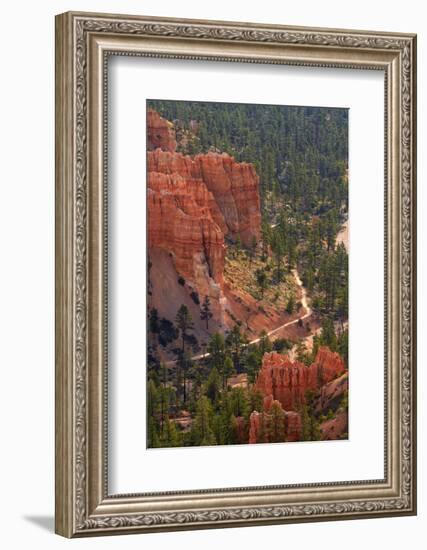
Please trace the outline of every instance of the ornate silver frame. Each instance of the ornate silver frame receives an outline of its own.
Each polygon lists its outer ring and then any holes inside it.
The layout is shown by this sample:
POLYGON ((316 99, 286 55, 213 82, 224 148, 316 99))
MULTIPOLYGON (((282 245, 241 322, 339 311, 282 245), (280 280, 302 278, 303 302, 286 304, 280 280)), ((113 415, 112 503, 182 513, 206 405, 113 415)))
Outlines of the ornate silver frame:
POLYGON ((325 29, 83 13, 66 13, 56 17, 56 512, 56 532, 66 537, 156 531, 256 525, 293 522, 408 515, 416 514, 416 306, 415 131, 416 109, 416 35, 325 29), (104 273, 106 258, 105 244, 106 62, 107 55, 132 55, 257 63, 293 64, 325 67, 366 68, 385 72, 386 254, 386 377, 385 479, 354 482, 148 494, 112 495, 107 494, 105 297, 104 273))

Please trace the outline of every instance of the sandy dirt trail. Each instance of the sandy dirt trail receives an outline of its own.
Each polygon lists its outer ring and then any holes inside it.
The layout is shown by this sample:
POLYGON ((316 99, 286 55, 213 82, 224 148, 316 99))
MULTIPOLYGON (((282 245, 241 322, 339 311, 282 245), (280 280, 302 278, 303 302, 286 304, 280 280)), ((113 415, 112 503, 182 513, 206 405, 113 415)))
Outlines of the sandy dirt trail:
MULTIPOLYGON (((268 332, 267 331, 267 336, 273 335, 283 329, 307 318, 312 315, 312 311, 308 304, 307 296, 307 292, 302 282, 296 269, 292 269, 292 273, 297 284, 301 289, 302 294, 301 299, 301 303, 305 311, 303 315, 291 321, 285 323, 268 332)), ((249 342, 248 345, 256 343, 260 341, 259 337, 249 342)))
MULTIPOLYGON (((279 332, 285 328, 295 324, 306 319, 312 315, 312 311, 308 304, 307 292, 300 278, 298 271, 293 268, 292 273, 298 286, 300 287, 301 291, 301 301, 303 314, 295 319, 294 319, 283 324, 268 332, 267 331, 267 336, 269 337, 279 332)), ((210 356, 210 353, 205 353, 196 355, 191 358, 193 360, 197 360, 204 359, 210 356)), ((259 337, 252 340, 247 344, 243 347, 253 344, 259 343, 262 338, 259 337)), ((166 366, 171 366, 175 364, 177 360, 173 360, 166 362, 166 366)))

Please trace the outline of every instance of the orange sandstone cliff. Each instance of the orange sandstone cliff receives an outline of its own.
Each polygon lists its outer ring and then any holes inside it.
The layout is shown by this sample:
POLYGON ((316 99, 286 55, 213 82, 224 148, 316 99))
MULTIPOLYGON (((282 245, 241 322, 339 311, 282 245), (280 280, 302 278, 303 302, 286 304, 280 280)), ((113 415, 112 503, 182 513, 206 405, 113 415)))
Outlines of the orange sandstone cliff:
POLYGON ((239 163, 226 153, 213 153, 199 154, 193 157, 169 150, 156 149, 148 152, 148 169, 149 181, 152 173, 160 173, 170 175, 179 175, 187 181, 189 187, 202 184, 211 195, 211 204, 213 217, 225 235, 235 238, 239 236, 244 245, 250 245, 253 238, 259 239, 261 221, 259 191, 259 178, 253 165, 249 163, 239 163))
POLYGON ((173 125, 154 111, 149 110, 147 117, 147 163, 148 245, 151 289, 151 305, 159 310, 160 315, 171 319, 175 317, 177 307, 182 303, 195 310, 192 318, 198 319, 197 301, 209 296, 214 316, 213 324, 220 327, 227 323, 226 311, 232 309, 224 292, 223 278, 225 251, 225 238, 240 238, 243 244, 250 245, 253 239, 259 240, 261 219, 258 176, 253 165, 248 163, 238 163, 229 154, 209 153, 192 156, 184 155, 176 151, 177 145, 173 125))

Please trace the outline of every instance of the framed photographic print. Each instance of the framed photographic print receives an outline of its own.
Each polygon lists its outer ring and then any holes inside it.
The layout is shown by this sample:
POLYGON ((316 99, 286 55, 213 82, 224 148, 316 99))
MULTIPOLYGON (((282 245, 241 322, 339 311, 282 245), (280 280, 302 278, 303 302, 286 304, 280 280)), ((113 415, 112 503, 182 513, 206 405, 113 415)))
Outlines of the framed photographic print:
POLYGON ((415 188, 416 36, 410 34, 321 29, 69 12, 56 17, 56 532, 67 537, 416 514, 415 300, 416 282, 415 188))

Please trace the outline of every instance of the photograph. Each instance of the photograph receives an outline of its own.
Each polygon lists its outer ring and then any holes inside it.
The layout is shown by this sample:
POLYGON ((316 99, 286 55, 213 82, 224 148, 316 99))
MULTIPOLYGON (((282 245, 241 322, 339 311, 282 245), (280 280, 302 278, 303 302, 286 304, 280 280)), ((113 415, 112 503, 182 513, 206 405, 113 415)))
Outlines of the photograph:
POLYGON ((156 98, 146 100, 147 272, 147 322, 146 326, 147 358, 146 372, 147 448, 157 448, 344 440, 349 438, 348 402, 349 398, 349 279, 348 275, 349 245, 349 109, 314 106, 275 105, 165 100, 156 98))
MULTIPOLYGON (((166 1, 161 15, 146 14, 68 11, 55 15, 55 219, 55 449, 48 473, 55 476, 54 532, 68 538, 170 532, 199 530, 209 547, 209 530, 286 524, 299 541, 298 528, 323 530, 335 520, 346 527, 346 545, 360 545, 360 532, 348 520, 396 517, 418 536, 423 526, 410 516, 417 515, 417 241, 417 31, 421 19, 409 9, 398 12, 384 3, 355 29, 360 6, 346 9, 343 18, 318 3, 298 7, 301 17, 264 5, 240 21, 241 9, 228 2, 224 21, 217 5, 205 14, 198 3, 184 7, 166 1)), ((12 162, 11 183, 27 167, 31 191, 38 200, 45 195, 34 184, 34 166, 46 167, 46 156, 36 148, 54 141, 34 139, 18 153, 35 152, 26 162, 12 162)), ((20 335, 29 310, 46 311, 46 307, 29 308, 27 299, 12 303, 20 335)), ((405 547, 407 530, 388 522, 388 541, 395 549, 405 547)), ((19 245, 11 257, 20 259, 25 274, 43 238, 26 254, 19 245)), ((22 186, 8 186, 19 191, 20 206, 47 223, 34 200, 22 201, 22 186)), ((33 66, 16 73, 26 91, 33 66)), ((28 105, 46 104, 52 119, 52 93, 28 105)), ((33 233, 15 214, 26 244, 33 233)), ((366 540, 385 535, 373 526, 366 540)), ((22 345, 11 346, 12 365, 22 345)), ((26 139, 28 129, 10 134, 26 139)), ((342 546, 343 536, 326 537, 342 546)), ((26 453, 34 442, 24 438, 26 453)), ((14 422, 12 432, 23 432, 14 422)), ((53 85, 53 72, 45 77, 53 85)))

